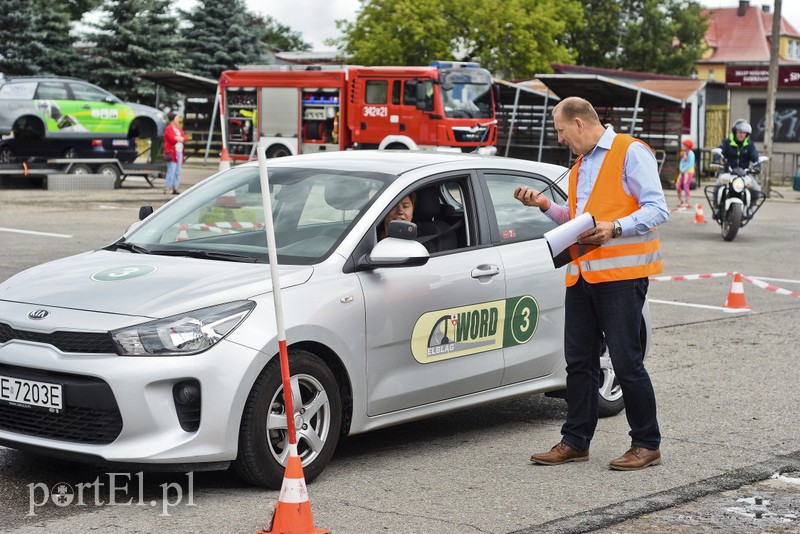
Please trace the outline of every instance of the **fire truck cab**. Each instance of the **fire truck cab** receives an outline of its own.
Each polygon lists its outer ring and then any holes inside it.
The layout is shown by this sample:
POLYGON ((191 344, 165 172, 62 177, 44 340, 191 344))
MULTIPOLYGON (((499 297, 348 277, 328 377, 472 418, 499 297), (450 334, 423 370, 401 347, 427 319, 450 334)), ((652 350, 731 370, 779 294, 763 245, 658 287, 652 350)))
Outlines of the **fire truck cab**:
POLYGON ((255 144, 260 138, 266 142, 268 158, 312 152, 364 148, 457 151, 495 154, 497 135, 491 74, 474 63, 435 62, 430 67, 301 67, 278 67, 268 70, 241 70, 224 72, 220 79, 225 141, 232 159, 246 160, 253 158, 255 144))

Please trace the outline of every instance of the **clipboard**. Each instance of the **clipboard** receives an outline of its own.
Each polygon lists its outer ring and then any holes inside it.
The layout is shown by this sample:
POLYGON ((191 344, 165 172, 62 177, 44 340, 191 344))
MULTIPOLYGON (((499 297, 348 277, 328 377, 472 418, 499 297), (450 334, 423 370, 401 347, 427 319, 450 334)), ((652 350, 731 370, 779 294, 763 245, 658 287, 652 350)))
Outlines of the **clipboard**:
POLYGON ((576 242, 579 235, 595 227, 596 225, 594 217, 588 212, 584 212, 583 214, 545 233, 544 237, 547 243, 555 267, 559 268, 581 257, 598 248, 601 245, 579 244, 576 242))

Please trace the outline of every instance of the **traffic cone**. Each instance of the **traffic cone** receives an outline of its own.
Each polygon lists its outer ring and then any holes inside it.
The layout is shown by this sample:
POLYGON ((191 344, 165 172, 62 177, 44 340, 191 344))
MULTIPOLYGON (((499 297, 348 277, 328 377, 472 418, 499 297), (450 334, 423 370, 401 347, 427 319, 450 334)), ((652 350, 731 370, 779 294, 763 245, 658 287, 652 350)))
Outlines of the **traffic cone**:
POLYGON ((189 239, 188 233, 188 229, 186 224, 181 224, 178 234, 175 240, 176 242, 180 241, 184 241, 189 239))
POLYGON ((747 305, 743 288, 742 275, 735 271, 729 294, 723 307, 726 308, 741 310, 751 309, 751 307, 747 305))
POLYGON ((218 170, 221 171, 230 169, 231 165, 230 163, 230 159, 227 148, 223 147, 221 151, 220 157, 219 166, 218 170))
POLYGON ((277 505, 268 531, 258 529, 257 534, 326 534, 331 531, 325 529, 315 528, 306 486, 302 469, 302 463, 300 457, 296 455, 289 455, 288 461, 277 505))
POLYGON ((697 204, 696 209, 695 218, 693 222, 695 224, 706 224, 706 219, 705 221, 701 202, 697 204))

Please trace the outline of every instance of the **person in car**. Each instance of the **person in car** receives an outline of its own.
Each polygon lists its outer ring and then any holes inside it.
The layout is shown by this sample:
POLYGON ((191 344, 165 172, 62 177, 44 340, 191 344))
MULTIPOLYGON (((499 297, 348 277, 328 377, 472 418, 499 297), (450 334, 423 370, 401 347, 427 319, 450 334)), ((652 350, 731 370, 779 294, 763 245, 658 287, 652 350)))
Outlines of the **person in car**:
POLYGON ((173 195, 177 195, 183 158, 184 144, 186 139, 186 135, 180 125, 182 119, 177 113, 171 112, 168 116, 168 124, 165 129, 164 136, 164 141, 165 159, 167 167, 164 195, 171 189, 173 195))
POLYGON ((382 227, 379 230, 379 240, 388 236, 388 223, 394 220, 402 220, 411 222, 413 220, 414 208, 416 201, 416 193, 413 192, 401 199, 387 215, 384 219, 382 227))
POLYGON ((565 279, 565 352, 567 376, 567 418, 561 429, 562 440, 548 452, 531 455, 531 461, 537 464, 552 465, 588 460, 590 446, 599 418, 600 358, 606 345, 625 400, 625 411, 630 428, 631 446, 622 456, 611 461, 608 468, 615 470, 637 470, 661 463, 660 443, 661 436, 657 419, 654 389, 644 365, 645 348, 641 333, 649 276, 662 272, 657 227, 668 219, 669 214, 661 185, 656 159, 651 149, 639 140, 603 127, 593 106, 583 98, 569 97, 558 103, 552 112, 559 143, 567 145, 579 157, 570 171, 568 201, 558 206, 538 191, 524 187, 517 188, 513 196, 525 205, 537 207, 556 223, 563 224, 587 211, 595 218, 596 226, 578 236, 578 243, 600 246, 567 265, 565 279))

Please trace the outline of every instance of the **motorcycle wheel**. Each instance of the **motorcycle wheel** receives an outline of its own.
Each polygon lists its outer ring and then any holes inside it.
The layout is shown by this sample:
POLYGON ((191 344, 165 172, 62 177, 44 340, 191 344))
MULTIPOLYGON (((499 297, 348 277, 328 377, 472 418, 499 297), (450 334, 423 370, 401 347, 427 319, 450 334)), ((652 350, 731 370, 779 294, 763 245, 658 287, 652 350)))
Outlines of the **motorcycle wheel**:
POLYGON ((724 214, 724 218, 722 222, 722 236, 725 241, 732 241, 735 237, 741 225, 743 213, 741 204, 736 203, 731 205, 728 211, 724 214))

